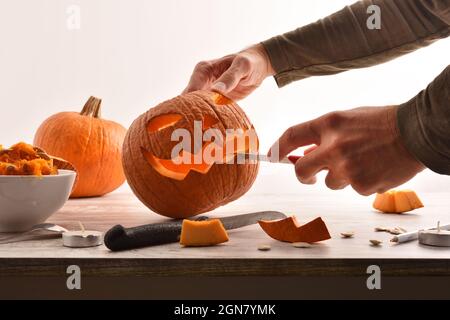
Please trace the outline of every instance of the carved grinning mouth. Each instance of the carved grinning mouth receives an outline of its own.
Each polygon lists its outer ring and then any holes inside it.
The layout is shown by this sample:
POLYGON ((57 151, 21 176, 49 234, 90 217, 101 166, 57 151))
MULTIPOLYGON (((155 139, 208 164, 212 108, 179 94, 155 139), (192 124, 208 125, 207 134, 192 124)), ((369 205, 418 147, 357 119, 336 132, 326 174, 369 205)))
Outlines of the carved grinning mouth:
MULTIPOLYGON (((220 137, 211 141, 200 141, 201 149, 195 152, 190 152, 191 150, 182 149, 176 156, 171 159, 162 159, 157 157, 151 152, 141 147, 143 155, 152 168, 162 175, 169 178, 180 181, 185 179, 188 174, 192 171, 202 174, 207 174, 211 168, 216 163, 228 163, 235 158, 236 154, 246 152, 251 148, 252 144, 251 138, 246 136, 252 129, 246 130, 240 129, 236 132, 229 134, 224 138, 220 130, 212 128, 219 120, 209 115, 204 115, 202 121, 196 121, 201 123, 201 132, 204 133, 210 130, 215 130, 215 134, 220 137), (206 151, 211 151, 212 157, 205 157, 206 151), (243 138, 244 143, 238 140, 243 138)), ((149 134, 173 127, 183 118, 178 114, 164 114, 151 119, 147 125, 147 130, 149 134)), ((183 128, 178 128, 184 130, 183 128)))

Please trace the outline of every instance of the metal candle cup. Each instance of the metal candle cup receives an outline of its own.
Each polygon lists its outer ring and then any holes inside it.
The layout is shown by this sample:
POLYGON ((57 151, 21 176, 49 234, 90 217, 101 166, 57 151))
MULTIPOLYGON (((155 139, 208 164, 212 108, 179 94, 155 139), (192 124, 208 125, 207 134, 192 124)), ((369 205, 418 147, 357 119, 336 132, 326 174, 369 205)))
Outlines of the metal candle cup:
POLYGON ((100 246, 103 242, 103 236, 102 232, 96 231, 81 230, 79 231, 70 231, 63 233, 63 245, 67 247, 78 248, 82 248, 100 246))
POLYGON ((442 247, 450 247, 450 231, 441 229, 439 221, 436 229, 428 230, 424 230, 419 232, 419 243, 426 245, 442 247))

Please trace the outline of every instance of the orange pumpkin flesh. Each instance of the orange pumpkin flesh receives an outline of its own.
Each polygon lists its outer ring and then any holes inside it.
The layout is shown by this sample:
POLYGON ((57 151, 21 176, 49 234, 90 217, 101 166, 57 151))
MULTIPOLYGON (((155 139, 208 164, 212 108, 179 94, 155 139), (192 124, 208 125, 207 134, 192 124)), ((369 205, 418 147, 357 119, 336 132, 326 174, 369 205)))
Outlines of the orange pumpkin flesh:
POLYGON ((384 213, 402 213, 410 211, 416 209, 424 207, 423 203, 421 201, 415 192, 411 190, 392 190, 381 194, 377 194, 373 204, 373 208, 380 211, 384 213))
POLYGON ((180 244, 184 246, 210 246, 215 245, 226 242, 229 240, 227 233, 225 229, 220 220, 216 219, 212 219, 210 220, 202 221, 198 221, 184 220, 182 225, 182 229, 180 239, 180 244))
POLYGON ((8 149, 3 149, 0 145, 0 175, 31 175, 35 176, 52 175, 58 174, 58 169, 64 169, 76 171, 74 167, 69 163, 62 159, 50 156, 43 150, 23 142, 19 142, 8 149))
POLYGON ((284 219, 275 221, 259 221, 259 224, 266 234, 267 234, 274 239, 285 242, 291 242, 289 243, 300 242, 313 243, 329 239, 331 238, 328 230, 324 222, 320 217, 306 224, 302 225, 299 224, 295 216, 284 219))
MULTIPOLYGON (((175 129, 186 129, 194 138, 194 121, 202 121, 204 133, 209 128, 219 130, 227 139, 224 144, 231 141, 235 144, 236 137, 226 135, 226 129, 239 129, 245 133, 254 128, 240 107, 232 101, 214 93, 203 91, 198 91, 171 99, 151 109, 134 121, 126 136, 123 149, 123 161, 125 173, 131 189, 142 202, 155 212, 171 218, 185 218, 209 211, 236 199, 243 195, 250 188, 254 181, 259 167, 258 163, 230 164, 226 163, 208 163, 201 158, 199 162, 183 163, 171 158, 173 149, 179 142, 170 140, 175 129)), ((193 159, 216 141, 202 143, 204 144, 192 153, 181 151, 179 157, 185 159, 193 159)), ((236 157, 236 152, 249 149, 250 143, 245 142, 244 146, 239 146, 232 155, 224 152, 223 162, 236 157)))
POLYGON ((66 160, 73 164, 77 170, 78 176, 76 185, 71 195, 71 198, 99 196, 109 193, 122 185, 125 179, 121 161, 121 150, 126 131, 124 127, 117 123, 100 118, 101 99, 91 97, 87 102, 80 113, 72 112, 64 112, 53 115, 42 123, 35 135, 34 144, 52 155, 66 160))

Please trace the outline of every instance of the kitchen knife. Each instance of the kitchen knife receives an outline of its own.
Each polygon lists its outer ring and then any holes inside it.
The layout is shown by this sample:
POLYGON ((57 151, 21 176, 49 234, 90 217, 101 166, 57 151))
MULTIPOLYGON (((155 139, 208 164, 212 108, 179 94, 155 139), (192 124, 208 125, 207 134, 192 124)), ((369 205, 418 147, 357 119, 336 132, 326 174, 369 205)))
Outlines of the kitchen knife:
MULTIPOLYGON (((104 243, 106 247, 112 251, 118 251, 171 243, 178 242, 181 234, 182 224, 182 220, 174 220, 169 222, 151 224, 130 228, 125 228, 121 225, 117 225, 107 231, 104 237, 104 243)), ((276 220, 286 218, 285 214, 275 211, 265 211, 254 213, 218 218, 227 230, 235 229, 254 224, 261 220, 276 220)), ((191 220, 198 221, 208 220, 210 218, 205 216, 199 216, 191 220)))

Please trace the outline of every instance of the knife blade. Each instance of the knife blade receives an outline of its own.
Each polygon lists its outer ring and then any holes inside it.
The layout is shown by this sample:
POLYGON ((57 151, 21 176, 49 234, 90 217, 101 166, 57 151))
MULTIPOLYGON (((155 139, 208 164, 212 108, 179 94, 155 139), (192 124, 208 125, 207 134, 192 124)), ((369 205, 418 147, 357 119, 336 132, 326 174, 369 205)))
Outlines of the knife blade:
MULTIPOLYGON (((104 239, 105 246, 112 251, 119 251, 178 242, 181 234, 182 224, 182 220, 172 220, 174 221, 153 224, 149 224, 130 228, 125 228, 121 225, 116 225, 106 232, 104 239)), ((239 228, 255 224, 261 220, 276 220, 286 218, 286 214, 276 211, 265 211, 219 218, 223 224, 225 229, 230 230, 239 228)), ((200 216, 193 219, 195 221, 202 221, 210 219, 208 216, 200 216)))
POLYGON ((302 156, 291 155, 277 161, 274 161, 267 156, 268 155, 249 153, 239 153, 236 155, 242 157, 245 159, 251 161, 269 162, 272 163, 293 164, 295 164, 301 157, 302 156))

